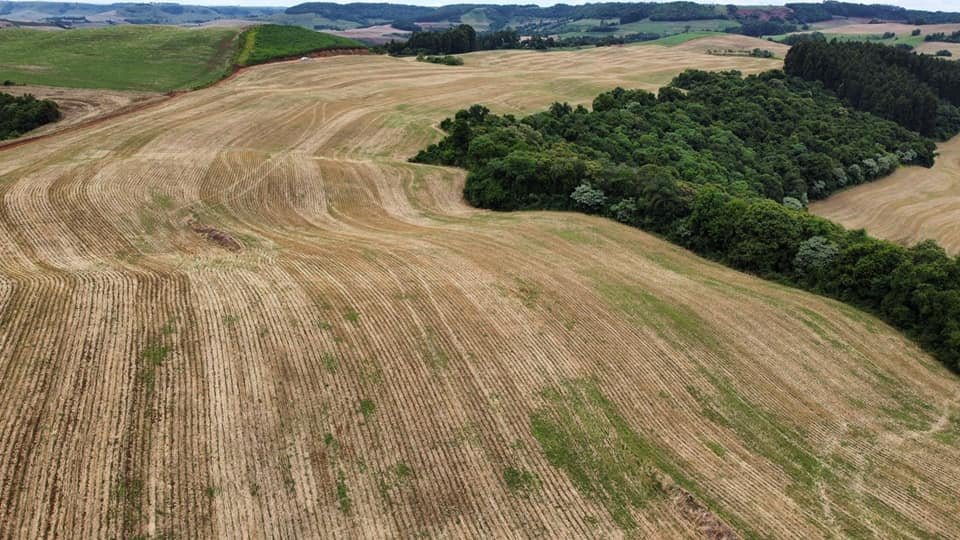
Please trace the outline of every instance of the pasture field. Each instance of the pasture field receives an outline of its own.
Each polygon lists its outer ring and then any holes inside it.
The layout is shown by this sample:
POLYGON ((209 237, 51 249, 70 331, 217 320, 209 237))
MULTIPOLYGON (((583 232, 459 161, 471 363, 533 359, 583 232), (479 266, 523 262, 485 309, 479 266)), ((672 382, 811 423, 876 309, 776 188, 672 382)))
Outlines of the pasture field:
POLYGON ((741 25, 738 21, 723 19, 714 19, 683 21, 653 21, 646 19, 624 24, 617 24, 611 27, 614 31, 606 32, 591 32, 590 29, 603 23, 617 22, 616 18, 606 20, 598 19, 582 19, 545 27, 542 32, 548 34, 558 34, 561 38, 591 36, 595 37, 616 36, 638 33, 658 33, 665 37, 677 35, 704 32, 721 32, 727 28, 741 25))
POLYGON ((903 167, 884 179, 852 188, 810 205, 812 212, 842 224, 849 228, 863 228, 875 236, 911 245, 926 239, 934 239, 951 254, 960 254, 960 137, 956 137, 938 145, 939 156, 933 168, 903 167))
POLYGON ((236 61, 238 65, 244 66, 262 63, 275 59, 297 56, 319 50, 343 48, 366 48, 364 44, 349 38, 314 31, 296 26, 262 25, 248 29, 242 34, 240 48, 236 61))
POLYGON ((240 30, 236 28, 216 28, 190 29, 156 26, 119 26, 95 29, 82 29, 56 32, 24 29, 6 29, 0 32, 0 80, 11 80, 23 84, 99 89, 128 90, 160 92, 198 87, 216 81, 229 72, 236 49, 236 40, 240 30))
MULTIPOLYGON (((867 41, 892 46, 900 44, 905 44, 914 47, 917 52, 932 54, 941 49, 955 50, 949 45, 956 45, 939 42, 925 42, 923 37, 929 34, 941 32, 949 34, 960 29, 960 24, 921 25, 921 26, 893 23, 870 24, 865 22, 856 21, 852 23, 831 25, 821 28, 814 27, 813 31, 818 31, 824 33, 828 39, 836 39, 840 41, 867 41), (887 32, 891 32, 895 34, 894 38, 878 39, 887 32), (915 37, 910 34, 916 29, 920 29, 921 33, 915 37)), ((778 41, 790 34, 769 36, 778 41)), ((809 33, 805 31, 800 33, 809 33)))
POLYGON ((733 530, 745 538, 960 536, 956 504, 960 482, 960 382, 902 336, 866 313, 715 265, 639 230, 585 215, 544 212, 500 214, 472 209, 462 202, 463 170, 409 164, 407 158, 440 136, 436 123, 466 105, 481 101, 497 112, 527 113, 559 100, 587 104, 597 92, 619 85, 655 90, 683 68, 767 70, 779 62, 652 46, 547 53, 504 51, 469 54, 460 69, 380 56, 348 56, 268 65, 137 113, 0 152, 0 538, 181 537, 712 537, 733 530))

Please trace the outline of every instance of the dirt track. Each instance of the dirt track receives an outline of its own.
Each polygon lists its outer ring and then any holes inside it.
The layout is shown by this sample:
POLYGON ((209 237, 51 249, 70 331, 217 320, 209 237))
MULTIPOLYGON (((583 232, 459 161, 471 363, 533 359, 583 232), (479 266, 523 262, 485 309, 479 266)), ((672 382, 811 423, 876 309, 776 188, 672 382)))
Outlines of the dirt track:
POLYGON ((622 533, 599 499, 587 496, 546 459, 531 431, 531 414, 554 407, 548 391, 575 380, 593 379, 633 430, 667 452, 699 488, 697 501, 685 491, 631 511, 639 536, 692 537, 719 512, 732 525, 779 537, 842 536, 856 524, 878 536, 959 535, 960 450, 953 434, 960 384, 910 343, 877 320, 843 306, 724 269, 634 229, 580 215, 549 213, 494 214, 469 208, 461 201, 462 172, 408 164, 405 158, 438 136, 436 122, 463 106, 482 101, 500 112, 522 113, 560 99, 582 102, 615 85, 655 89, 683 67, 768 69, 777 62, 643 46, 571 52, 501 52, 469 55, 463 68, 368 56, 279 64, 247 70, 229 82, 86 128, 0 152, 0 520, 0 537, 386 537, 612 537, 622 533), (532 494, 518 494, 503 482, 507 466, 533 471, 543 484, 532 494))

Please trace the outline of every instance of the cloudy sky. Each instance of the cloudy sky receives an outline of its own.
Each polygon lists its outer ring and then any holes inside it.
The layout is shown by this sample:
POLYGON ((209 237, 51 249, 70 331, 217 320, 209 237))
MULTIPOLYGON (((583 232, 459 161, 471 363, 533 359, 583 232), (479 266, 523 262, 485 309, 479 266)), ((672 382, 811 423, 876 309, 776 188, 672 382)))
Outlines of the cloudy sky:
MULTIPOLYGON (((861 3, 880 3, 898 5, 909 8, 930 10, 953 11, 960 11, 960 1, 956 0, 846 0, 861 3)), ((184 4, 199 5, 232 5, 255 6, 288 6, 298 4, 301 0, 165 0, 184 4)), ((496 1, 480 0, 403 0, 390 3, 397 3, 432 6, 459 3, 533 4, 546 6, 562 2, 561 1, 543 0, 500 0, 496 1)), ((714 2, 703 2, 710 3, 752 5, 761 5, 781 4, 791 1, 803 2, 807 0, 718 0, 714 2)), ((119 0, 78 0, 85 3, 109 4, 119 0)), ((586 3, 585 1, 571 0, 564 0, 563 3, 576 5, 586 3)), ((373 1, 391 1, 389 0, 369 0, 373 1)), ((348 1, 341 1, 337 3, 348 3, 348 1)), ((364 1, 362 0, 348 0, 352 1, 364 1)))

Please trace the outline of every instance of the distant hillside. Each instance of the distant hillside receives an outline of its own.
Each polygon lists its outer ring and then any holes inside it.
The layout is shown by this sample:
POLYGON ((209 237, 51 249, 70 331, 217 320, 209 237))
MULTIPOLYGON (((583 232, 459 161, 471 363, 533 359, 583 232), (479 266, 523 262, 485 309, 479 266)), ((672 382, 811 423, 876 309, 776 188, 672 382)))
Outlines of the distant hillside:
MULTIPOLYGON (((436 7, 383 3, 357 3, 307 2, 288 8, 184 5, 172 3, 118 3, 102 5, 59 2, 0 2, 0 19, 18 25, 39 23, 67 27, 101 26, 115 24, 159 24, 182 25, 202 24, 220 20, 235 20, 293 25, 319 30, 340 30, 386 24, 408 31, 423 27, 448 26, 462 23, 472 25, 479 31, 511 28, 526 32, 549 33, 566 24, 582 20, 585 29, 593 28, 604 32, 603 26, 621 26, 641 22, 647 23, 715 20, 714 29, 741 28, 748 35, 777 34, 792 31, 791 27, 845 17, 923 24, 960 22, 960 13, 931 12, 884 5, 868 5, 830 1, 822 3, 790 3, 785 6, 747 7, 679 1, 662 3, 648 2, 606 2, 577 5, 558 4, 547 7, 527 5, 456 4, 436 7)), ((650 28, 624 28, 623 32, 651 32, 650 28)), ((570 33, 561 28, 559 33, 570 33)))
POLYGON ((931 12, 884 5, 868 5, 829 1, 824 3, 797 3, 780 6, 746 8, 729 5, 677 1, 664 3, 644 2, 640 3, 620 2, 593 3, 575 6, 562 4, 546 7, 522 5, 459 4, 430 8, 409 5, 385 4, 311 2, 294 6, 286 10, 287 14, 314 14, 328 18, 344 19, 366 24, 398 23, 398 29, 417 23, 435 23, 439 22, 472 24, 476 11, 483 11, 483 23, 491 29, 514 28, 535 22, 552 23, 590 19, 617 19, 619 25, 643 20, 656 21, 683 21, 723 19, 745 23, 763 22, 802 24, 829 20, 835 17, 853 17, 924 24, 960 22, 960 13, 931 12))
POLYGON ((142 24, 182 24, 201 23, 222 19, 237 19, 252 20, 266 18, 272 15, 282 14, 283 8, 272 8, 221 6, 195 6, 172 3, 120 3, 100 5, 94 4, 56 2, 0 2, 0 18, 13 21, 32 22, 66 23, 71 26, 82 26, 86 24, 104 24, 119 23, 142 24))

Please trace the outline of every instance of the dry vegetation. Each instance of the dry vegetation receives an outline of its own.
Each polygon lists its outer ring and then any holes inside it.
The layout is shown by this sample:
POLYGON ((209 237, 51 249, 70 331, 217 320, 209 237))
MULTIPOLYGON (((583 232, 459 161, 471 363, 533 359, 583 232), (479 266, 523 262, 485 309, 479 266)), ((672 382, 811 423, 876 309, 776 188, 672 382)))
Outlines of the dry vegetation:
POLYGON ((811 205, 812 212, 843 224, 849 228, 864 228, 873 235, 910 245, 926 239, 934 239, 952 254, 960 254, 960 136, 938 145, 939 156, 934 168, 904 167, 883 180, 858 186, 811 205))
POLYGON ((960 24, 943 24, 925 25, 919 26, 900 23, 888 23, 870 24, 867 22, 856 22, 852 24, 845 24, 818 29, 825 34, 842 34, 861 35, 882 34, 888 32, 892 32, 901 38, 909 37, 913 30, 919 28, 922 36, 933 33, 944 32, 948 34, 960 29, 960 24))
POLYGON ((0 92, 15 95, 31 94, 40 99, 50 99, 57 103, 63 116, 58 122, 44 126, 29 133, 29 137, 44 135, 114 114, 134 109, 163 98, 162 94, 146 92, 140 92, 63 88, 44 86, 23 86, 0 87, 0 92))
POLYGON ((694 52, 705 52, 712 49, 731 50, 750 50, 757 48, 770 51, 780 58, 784 58, 789 50, 789 46, 783 44, 747 36, 732 34, 719 34, 717 35, 689 41, 677 46, 678 49, 694 52))
POLYGON ((654 89, 686 66, 764 70, 777 62, 647 46, 550 53, 515 52, 470 54, 463 69, 371 56, 276 64, 250 70, 219 86, 181 96, 145 111, 0 152, 0 537, 175 537, 467 536, 611 537, 629 529, 641 536, 674 537, 758 533, 779 537, 960 535, 956 504, 960 482, 960 383, 885 324, 856 310, 713 265, 640 231, 588 216, 538 212, 503 215, 470 209, 461 202, 461 171, 407 164, 404 159, 439 136, 434 124, 463 106, 480 100, 499 112, 525 112, 561 98, 579 103, 616 84, 654 89))
POLYGON ((916 46, 914 50, 920 53, 934 55, 939 51, 946 50, 951 52, 952 56, 944 58, 948 60, 960 60, 960 44, 956 43, 936 42, 922 42, 916 46))

